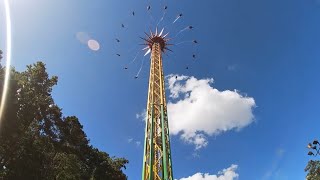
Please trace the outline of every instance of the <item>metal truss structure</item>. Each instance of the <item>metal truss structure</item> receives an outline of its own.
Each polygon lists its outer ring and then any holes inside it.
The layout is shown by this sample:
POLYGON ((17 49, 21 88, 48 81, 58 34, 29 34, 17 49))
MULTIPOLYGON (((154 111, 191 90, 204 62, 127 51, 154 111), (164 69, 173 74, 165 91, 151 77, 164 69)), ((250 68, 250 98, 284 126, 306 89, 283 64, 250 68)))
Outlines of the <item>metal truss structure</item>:
POLYGON ((141 39, 144 39, 147 46, 148 52, 151 52, 151 59, 148 96, 147 105, 146 124, 145 133, 144 154, 143 163, 142 180, 174 180, 173 178, 171 154, 169 134, 168 118, 167 113, 167 107, 165 95, 164 77, 162 59, 162 53, 166 50, 171 50, 166 47, 171 44, 166 43, 170 40, 166 38, 167 34, 162 36, 163 30, 158 34, 157 29, 154 35, 151 31, 149 36, 146 32, 147 37, 141 39))

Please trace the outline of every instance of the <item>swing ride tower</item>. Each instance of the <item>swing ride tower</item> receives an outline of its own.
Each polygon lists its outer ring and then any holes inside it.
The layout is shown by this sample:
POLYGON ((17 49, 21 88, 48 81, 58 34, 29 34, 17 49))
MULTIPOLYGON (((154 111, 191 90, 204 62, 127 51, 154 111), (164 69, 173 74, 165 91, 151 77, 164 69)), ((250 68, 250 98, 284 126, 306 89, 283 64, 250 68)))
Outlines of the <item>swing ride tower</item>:
POLYGON ((167 34, 163 35, 163 29, 158 35, 157 31, 154 33, 146 34, 146 38, 141 38, 146 42, 143 44, 148 46, 143 49, 148 50, 146 54, 151 52, 151 57, 149 82, 149 86, 147 103, 146 120, 143 164, 142 176, 142 180, 173 180, 172 164, 169 134, 168 118, 167 113, 167 107, 165 95, 164 78, 162 59, 162 53, 166 50, 171 50, 166 47, 171 44, 166 43, 170 40, 166 38, 167 34))

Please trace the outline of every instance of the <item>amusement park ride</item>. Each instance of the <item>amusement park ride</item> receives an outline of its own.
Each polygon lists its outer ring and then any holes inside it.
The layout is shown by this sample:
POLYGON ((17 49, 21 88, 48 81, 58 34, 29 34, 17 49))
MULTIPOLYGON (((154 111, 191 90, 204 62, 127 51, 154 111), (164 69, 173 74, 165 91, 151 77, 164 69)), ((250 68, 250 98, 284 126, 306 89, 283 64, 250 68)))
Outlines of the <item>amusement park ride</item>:
POLYGON ((151 58, 148 95, 147 106, 147 113, 145 133, 144 154, 143 163, 142 180, 173 180, 172 163, 170 145, 170 141, 166 101, 164 83, 164 76, 162 62, 162 53, 166 50, 172 51, 167 46, 172 44, 168 44, 169 39, 165 37, 169 34, 162 35, 164 30, 164 28, 158 35, 157 29, 154 34, 150 31, 150 35, 146 34, 147 38, 143 38, 147 47, 144 49, 148 49, 147 53, 151 51, 151 58))
MULTIPOLYGON (((167 112, 167 108, 165 92, 165 81, 163 69, 163 54, 167 51, 173 52, 167 47, 172 45, 176 46, 185 43, 199 44, 197 40, 185 41, 172 44, 167 42, 175 39, 180 34, 185 31, 194 29, 194 27, 190 25, 177 32, 176 36, 172 36, 172 39, 168 38, 168 32, 164 34, 164 27, 160 32, 157 28, 160 22, 164 20, 164 17, 168 8, 167 4, 163 9, 164 13, 158 22, 156 26, 155 32, 145 33, 145 37, 140 37, 144 42, 141 44, 146 46, 142 49, 146 51, 145 56, 150 54, 150 68, 148 92, 145 133, 144 144, 143 169, 142 170, 142 180, 174 180, 173 175, 172 161, 168 119, 167 112)), ((170 23, 171 25, 177 22, 184 14, 180 13, 170 23)), ((138 79, 143 64, 142 60, 142 64, 138 73, 134 78, 138 79)), ((147 8, 147 11, 150 15, 151 7, 150 4, 147 8)), ((121 28, 126 29, 127 27, 125 23, 121 24, 121 28)), ((116 43, 122 42, 120 38, 116 37, 116 43)), ((135 16, 136 12, 132 11, 130 16, 135 16)), ((137 59, 138 53, 131 62, 132 63, 137 59)), ((192 53, 192 59, 196 59, 196 55, 192 53)), ((119 57, 122 55, 119 53, 114 53, 119 57)), ((128 70, 129 66, 125 66, 124 69, 128 70)), ((189 70, 188 66, 185 69, 189 70)))

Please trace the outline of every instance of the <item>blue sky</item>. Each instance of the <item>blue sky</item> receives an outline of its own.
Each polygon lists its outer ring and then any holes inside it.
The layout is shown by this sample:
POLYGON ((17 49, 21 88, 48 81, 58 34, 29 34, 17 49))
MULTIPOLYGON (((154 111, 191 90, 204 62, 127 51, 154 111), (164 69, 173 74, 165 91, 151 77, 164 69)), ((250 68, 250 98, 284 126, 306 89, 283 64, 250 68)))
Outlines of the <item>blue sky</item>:
MULTIPOLYGON (((84 1, 74 0, 31 0, 25 1, 11 0, 13 39, 13 65, 19 70, 24 70, 25 66, 40 60, 46 62, 49 74, 59 76, 59 83, 54 89, 54 97, 58 105, 63 108, 64 115, 75 115, 79 117, 92 144, 113 156, 126 157, 130 162, 125 172, 133 180, 140 179, 143 153, 144 121, 135 117, 145 109, 146 104, 149 63, 147 55, 138 79, 133 79, 140 67, 143 57, 142 52, 126 72, 124 68, 141 49, 139 36, 144 36, 144 31, 154 27, 162 16, 164 4, 168 6, 167 14, 158 27, 166 26, 172 38, 184 27, 191 25, 195 27, 192 31, 187 30, 174 39, 174 43, 189 41, 171 48, 175 52, 164 56, 164 74, 176 74, 186 76, 182 84, 193 77, 198 81, 212 78, 214 82, 206 84, 208 88, 216 89, 219 95, 228 90, 238 97, 240 102, 247 98, 254 100, 254 104, 245 104, 246 110, 233 111, 235 107, 232 100, 223 112, 231 117, 246 114, 255 116, 240 116, 234 120, 207 117, 201 110, 195 112, 196 118, 191 123, 197 127, 194 132, 205 136, 207 145, 199 149, 191 142, 182 137, 188 125, 181 123, 175 126, 177 133, 171 136, 174 178, 179 179, 201 173, 216 174, 220 171, 236 173, 239 179, 249 180, 264 179, 304 179, 305 175, 304 168, 308 161, 306 144, 318 136, 320 96, 319 76, 320 58, 320 2, 316 0, 265 0, 261 1, 249 0, 205 0, 201 1, 181 0, 147 0, 143 1, 105 0, 84 1), (212 122, 227 123, 231 120, 232 124, 223 130, 206 133, 197 122, 212 122), (75 36, 79 32, 83 32, 100 43, 99 51, 92 51, 75 36), (182 18, 172 24, 178 13, 183 13, 182 18), (200 43, 195 46, 191 42, 194 38, 200 43), (151 4, 151 16, 146 10, 151 4), (114 38, 118 38, 122 41, 118 44, 114 38), (192 53, 196 54, 196 60, 192 59, 192 53), (120 28, 123 22, 126 28, 120 28), (135 10, 135 16, 130 15, 135 10), (119 58, 116 53, 122 54, 119 58)), ((1 0, 0 27, 0 49, 5 49, 5 35, 3 3, 1 0)), ((185 96, 174 99, 169 97, 171 92, 168 86, 167 97, 172 104, 185 100, 185 96)), ((203 108, 211 108, 219 105, 218 101, 210 101, 203 108)), ((190 88, 188 92, 179 92, 186 95, 194 90, 190 88)), ((211 124, 210 128, 218 128, 211 124)))

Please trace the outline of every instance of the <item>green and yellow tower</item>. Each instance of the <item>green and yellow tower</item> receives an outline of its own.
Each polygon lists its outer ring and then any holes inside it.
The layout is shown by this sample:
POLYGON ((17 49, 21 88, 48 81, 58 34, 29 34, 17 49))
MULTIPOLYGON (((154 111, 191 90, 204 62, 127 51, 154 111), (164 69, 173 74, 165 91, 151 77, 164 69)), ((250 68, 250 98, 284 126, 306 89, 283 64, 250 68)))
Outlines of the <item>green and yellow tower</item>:
POLYGON ((142 176, 142 180, 173 180, 172 164, 171 155, 169 131, 166 100, 165 95, 165 89, 163 68, 162 57, 162 53, 166 50, 171 50, 167 48, 169 39, 165 37, 169 34, 162 35, 163 29, 158 35, 157 29, 155 33, 146 34, 146 38, 142 38, 145 42, 146 48, 151 54, 149 85, 146 116, 145 138, 144 147, 143 167, 142 176))

